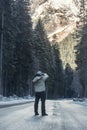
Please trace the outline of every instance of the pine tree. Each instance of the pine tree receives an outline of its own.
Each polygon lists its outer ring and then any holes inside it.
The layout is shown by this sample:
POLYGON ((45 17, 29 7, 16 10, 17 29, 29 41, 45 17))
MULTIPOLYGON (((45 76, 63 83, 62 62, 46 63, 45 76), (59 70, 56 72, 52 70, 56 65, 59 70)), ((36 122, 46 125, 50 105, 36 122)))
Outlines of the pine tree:
POLYGON ((86 38, 87 32, 87 8, 86 10, 87 2, 85 0, 81 0, 83 1, 80 1, 80 23, 79 21, 80 25, 78 25, 78 31, 77 35, 78 33, 78 38, 80 37, 81 40, 80 41, 77 47, 76 46, 77 51, 76 53, 77 57, 76 61, 77 65, 77 69, 79 74, 80 81, 82 86, 82 91, 81 89, 82 93, 80 96, 84 97, 87 96, 87 81, 86 83, 87 79, 86 81, 87 71, 86 72, 87 68, 87 46, 86 41, 87 43, 87 36, 86 38))
POLYGON ((8 56, 10 61, 11 56, 10 53, 12 53, 12 51, 9 53, 7 53, 7 49, 8 49, 10 50, 12 46, 11 41, 12 36, 11 27, 12 23, 11 18, 11 0, 5 1, 7 0, 4 0, 2 3, 2 17, 1 24, 2 28, 1 41, 1 83, 3 90, 2 94, 5 93, 6 89, 7 91, 7 74, 8 76, 7 71, 8 71, 7 64, 9 67, 8 62, 8 56))
POLYGON ((47 38, 46 32, 45 31, 41 20, 39 20, 37 25, 35 29, 34 36, 34 42, 35 50, 35 54, 38 60, 37 59, 38 63, 39 64, 34 64, 36 65, 34 66, 39 65, 36 67, 44 72, 48 73, 48 74, 50 78, 48 80, 47 85, 48 87, 47 86, 48 96, 50 98, 54 98, 59 96, 63 96, 64 91, 63 88, 64 90, 63 85, 63 79, 62 81, 63 75, 62 64, 61 62, 59 53, 57 43, 55 46, 51 46, 51 44, 47 38))
POLYGON ((15 42, 14 59, 14 64, 16 68, 13 79, 14 86, 15 90, 14 92, 19 96, 23 96, 27 94, 28 94, 29 90, 28 78, 30 78, 32 73, 32 61, 33 63, 32 58, 32 28, 31 19, 29 13, 29 2, 26 0, 19 0, 17 1, 16 2, 16 8, 15 6, 16 10, 16 17, 15 15, 16 19, 15 20, 17 32, 15 38, 15 42))
POLYGON ((2 81, 2 54, 3 56, 2 52, 3 53, 2 49, 3 45, 3 35, 4 21, 4 11, 5 9, 4 0, 1 0, 0 3, 0 94, 3 94, 3 90, 2 81))
POLYGON ((59 47, 58 48, 58 43, 56 43, 53 45, 54 57, 54 63, 55 61, 54 68, 54 79, 53 86, 53 90, 54 94, 53 92, 54 98, 63 97, 64 97, 64 78, 63 69, 62 62, 60 58, 59 47))
POLYGON ((70 65, 68 64, 70 63, 67 63, 65 69, 65 97, 69 97, 69 98, 73 97, 73 93, 74 94, 72 89, 71 86, 73 79, 73 71, 70 65))
POLYGON ((22 96, 28 94, 30 81, 29 83, 27 81, 32 74, 32 36, 32 25, 30 16, 29 11, 29 1, 27 0, 15 0, 17 1, 11 0, 4 0, 4 19, 3 42, 3 55, 2 72, 3 94, 6 96, 17 94, 18 96, 22 96))

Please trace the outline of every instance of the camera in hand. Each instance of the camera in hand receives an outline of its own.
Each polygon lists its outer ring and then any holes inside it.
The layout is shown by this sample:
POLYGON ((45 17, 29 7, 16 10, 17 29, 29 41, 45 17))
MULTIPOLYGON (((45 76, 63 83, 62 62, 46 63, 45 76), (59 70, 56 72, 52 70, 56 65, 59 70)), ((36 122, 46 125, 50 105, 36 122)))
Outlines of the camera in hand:
POLYGON ((40 73, 42 74, 37 74, 34 76, 44 76, 44 73, 40 73))

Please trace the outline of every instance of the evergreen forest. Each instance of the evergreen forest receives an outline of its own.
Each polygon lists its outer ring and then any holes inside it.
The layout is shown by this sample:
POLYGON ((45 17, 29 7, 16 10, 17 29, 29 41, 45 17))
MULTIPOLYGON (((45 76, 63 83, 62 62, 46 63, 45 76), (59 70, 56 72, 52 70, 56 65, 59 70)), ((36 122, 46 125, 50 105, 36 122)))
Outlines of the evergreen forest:
MULTIPOLYGON (((7 97, 10 96, 16 95, 20 97, 26 96, 29 95, 33 96, 34 94, 34 90, 32 82, 32 80, 37 71, 40 70, 45 73, 49 74, 49 78, 46 83, 47 94, 47 98, 53 99, 53 98, 57 99, 58 98, 65 98, 78 97, 78 95, 81 97, 87 97, 87 78, 86 80, 87 74, 87 21, 87 17, 84 4, 85 6, 84 0, 81 1, 80 13, 79 18, 80 16, 80 21, 81 22, 77 23, 77 27, 74 33, 72 36, 77 42, 78 43, 75 47, 76 53, 75 51, 76 58, 75 62, 77 66, 75 70, 72 69, 69 63, 66 64, 64 69, 59 49, 59 44, 55 42, 54 44, 51 43, 47 37, 47 34, 44 28, 43 23, 41 19, 39 19, 37 24, 33 30, 33 25, 31 17, 30 8, 30 1, 28 0, 0 0, 0 94, 7 97), (81 86, 80 90, 77 89, 78 86, 73 87, 72 84, 76 72, 79 76, 79 82, 81 86), (79 23, 83 23, 81 24, 79 26, 79 23)), ((64 42, 67 41, 66 38, 64 42)))

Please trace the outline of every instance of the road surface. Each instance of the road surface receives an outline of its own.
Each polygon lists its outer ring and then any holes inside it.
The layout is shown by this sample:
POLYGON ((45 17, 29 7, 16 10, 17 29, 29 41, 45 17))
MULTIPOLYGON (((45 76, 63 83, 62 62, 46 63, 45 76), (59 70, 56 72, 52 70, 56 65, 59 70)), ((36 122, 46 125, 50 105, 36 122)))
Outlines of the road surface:
POLYGON ((34 116, 33 107, 33 105, 34 103, 25 104, 17 106, 13 106, 4 108, 0 108, 0 130, 87 130, 87 106, 81 105, 71 100, 47 100, 46 103, 46 105, 48 116, 46 116, 42 117, 40 112, 41 112, 40 106, 41 104, 39 102, 39 111, 40 115, 38 116, 34 116))

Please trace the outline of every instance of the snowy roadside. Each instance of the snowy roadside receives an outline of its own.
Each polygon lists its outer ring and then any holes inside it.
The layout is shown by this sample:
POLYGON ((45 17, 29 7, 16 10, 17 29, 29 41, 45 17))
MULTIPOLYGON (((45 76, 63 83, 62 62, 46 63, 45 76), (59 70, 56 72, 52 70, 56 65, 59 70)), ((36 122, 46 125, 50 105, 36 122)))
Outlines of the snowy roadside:
POLYGON ((87 106, 87 98, 81 98, 83 99, 79 98, 73 98, 73 101, 76 103, 87 106))
POLYGON ((24 98, 20 97, 17 97, 16 95, 8 97, 3 97, 1 94, 0 96, 0 108, 11 106, 23 104, 27 103, 34 102, 35 98, 34 100, 34 97, 28 96, 22 97, 24 98))
MULTIPOLYGON (((2 108, 12 106, 24 104, 32 102, 36 101, 35 100, 35 98, 30 96, 30 95, 23 97, 19 97, 15 95, 8 97, 3 97, 1 94, 0 97, 0 108, 2 108)), ((87 106, 87 98, 82 98, 84 99, 78 98, 73 98, 74 103, 83 105, 87 106)))

